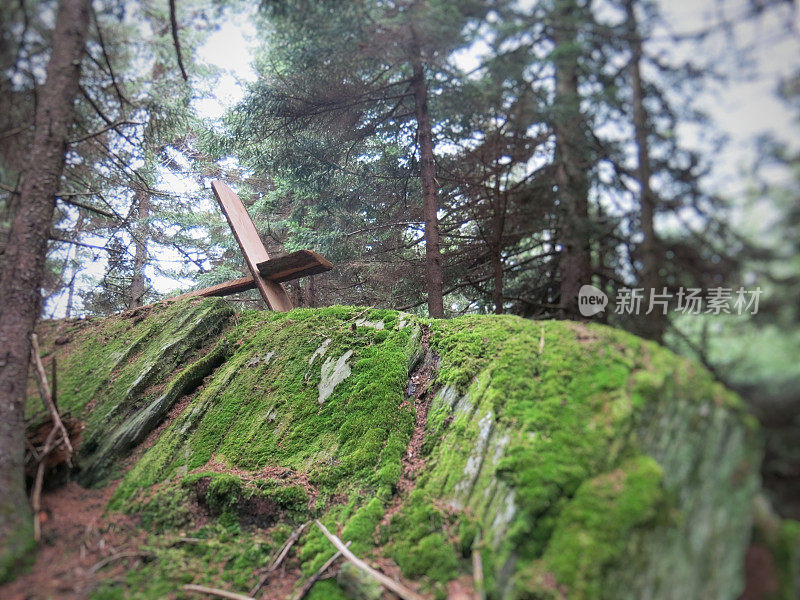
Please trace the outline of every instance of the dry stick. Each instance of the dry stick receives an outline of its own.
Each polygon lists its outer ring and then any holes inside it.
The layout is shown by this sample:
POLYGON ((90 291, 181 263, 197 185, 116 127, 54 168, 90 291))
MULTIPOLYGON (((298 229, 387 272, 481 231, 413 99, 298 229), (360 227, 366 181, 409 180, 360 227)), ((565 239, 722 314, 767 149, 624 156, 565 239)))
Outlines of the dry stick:
POLYGON ((136 551, 124 551, 107 557, 94 564, 89 570, 90 573, 94 573, 105 566, 116 560, 124 558, 141 557, 146 557, 151 555, 149 553, 136 551))
POLYGON ((34 459, 38 462, 40 457, 39 453, 30 441, 26 435, 25 443, 27 448, 31 453, 34 459))
POLYGON ((69 436, 57 410, 53 399, 50 394, 50 390, 47 379, 47 375, 41 360, 39 352, 38 339, 36 334, 31 334, 32 350, 32 359, 34 363, 37 382, 42 399, 46 407, 50 413, 54 429, 57 429, 62 435, 64 444, 67 449, 68 455, 68 461, 71 465, 71 458, 74 451, 70 441, 69 436))
POLYGON ((41 538, 41 524, 39 516, 41 508, 41 492, 43 483, 44 469, 44 462, 47 456, 54 446, 54 441, 58 432, 54 426, 50 431, 39 459, 36 476, 31 495, 31 503, 33 515, 34 535, 34 539, 37 543, 41 538))
POLYGON ((245 595, 214 588, 191 584, 182 585, 183 590, 203 593, 233 600, 256 600, 251 596, 245 595))
POLYGON ((57 363, 56 356, 53 356, 51 364, 51 396, 53 403, 58 411, 57 381, 57 363))
POLYGON ((404 600, 424 600, 423 597, 397 582, 376 570, 370 567, 363 561, 355 556, 342 542, 339 538, 331 533, 320 521, 315 519, 315 524, 348 561, 375 579, 385 587, 397 595, 404 600))
POLYGON ((308 523, 304 523, 296 530, 291 534, 281 551, 272 564, 268 568, 255 585, 249 592, 251 596, 255 596, 272 574, 280 565, 287 556, 289 551, 299 538, 308 523))
MULTIPOLYGON (((296 595, 291 600, 302 600, 320 578, 333 564, 342 554, 338 549, 335 554, 322 565, 318 571, 308 578, 296 595)), ((352 542, 349 541, 345 543, 346 548, 350 546, 352 542)))
POLYGON ((188 81, 188 76, 183 63, 179 37, 178 32, 178 27, 176 13, 175 0, 169 0, 170 19, 172 36, 176 54, 177 61, 184 81, 188 81))
POLYGON ((473 583, 474 595, 474 600, 485 600, 486 596, 485 594, 482 558, 480 550, 480 532, 478 532, 472 548, 473 583))

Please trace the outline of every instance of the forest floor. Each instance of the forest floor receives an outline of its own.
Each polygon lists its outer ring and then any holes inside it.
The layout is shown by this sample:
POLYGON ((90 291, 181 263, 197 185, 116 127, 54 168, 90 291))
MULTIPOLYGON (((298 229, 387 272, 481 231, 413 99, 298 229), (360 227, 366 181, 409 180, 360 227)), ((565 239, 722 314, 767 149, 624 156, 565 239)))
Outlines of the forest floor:
POLYGON ((34 564, 14 581, 0 587, 0 597, 10 600, 26 600, 34 598, 57 598, 65 600, 81 600, 86 598, 99 579, 123 574, 130 560, 141 560, 138 548, 147 534, 136 526, 136 520, 126 515, 105 513, 105 508, 117 485, 112 485, 98 489, 86 489, 71 481, 63 486, 42 492, 42 509, 39 516, 42 525, 42 539, 38 546, 34 564))

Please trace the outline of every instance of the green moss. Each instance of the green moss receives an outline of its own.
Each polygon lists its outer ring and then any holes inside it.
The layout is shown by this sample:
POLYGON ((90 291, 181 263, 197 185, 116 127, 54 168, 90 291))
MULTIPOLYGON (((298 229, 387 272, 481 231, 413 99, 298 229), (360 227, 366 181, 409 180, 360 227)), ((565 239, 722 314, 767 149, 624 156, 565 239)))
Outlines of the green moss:
POLYGON ((274 464, 310 475, 312 483, 324 492, 336 489, 341 482, 363 481, 389 491, 399 478, 400 459, 413 428, 413 411, 399 406, 403 403, 411 350, 408 346, 414 327, 394 328, 395 320, 388 321, 385 331, 353 326, 355 317, 378 320, 382 311, 366 311, 343 307, 317 310, 300 309, 285 313, 262 312, 242 314, 238 326, 225 337, 232 354, 207 386, 128 475, 116 494, 119 499, 131 495, 134 491, 186 470, 198 469, 214 455, 216 460, 250 471, 274 464), (336 359, 352 350, 349 362, 353 371, 322 405, 317 401, 321 362, 336 359), (328 338, 324 357, 315 354, 328 338))
MULTIPOLYGON (((317 571, 336 551, 324 534, 317 527, 311 527, 306 529, 303 536, 300 540, 299 547, 297 554, 303 574, 308 576, 317 571)), ((332 507, 320 520, 330 531, 337 533, 339 528, 338 524, 347 521, 352 514, 354 507, 359 503, 359 499, 353 498, 347 506, 340 505, 332 507)))
POLYGON ((157 490, 145 501, 137 502, 131 506, 129 512, 140 516, 142 526, 149 531, 157 532, 187 526, 192 520, 189 490, 181 486, 170 485, 157 490))
POLYGON ((337 583, 335 580, 330 579, 316 582, 306 597, 309 600, 352 600, 337 583))
POLYGON ((222 513, 233 508, 241 498, 243 487, 240 479, 236 476, 224 473, 215 473, 209 480, 205 495, 205 499, 208 506, 212 513, 222 513))
POLYGON ((625 462, 622 466, 609 473, 588 480, 579 487, 573 499, 567 503, 556 521, 552 537, 542 558, 533 564, 527 577, 523 576, 521 590, 534 590, 542 587, 547 573, 553 573, 559 586, 567 588, 569 597, 577 600, 601 598, 602 573, 624 555, 632 529, 647 524, 656 519, 663 496, 661 484, 663 473, 657 463, 648 457, 639 457, 625 462))
POLYGON ((800 593, 800 521, 785 518, 781 523, 780 528, 771 545, 780 587, 780 591, 774 596, 775 600, 794 600, 800 593))
POLYGON ((8 537, 4 539, 4 543, 0 550, 0 584, 11 581, 32 564, 35 558, 34 552, 36 545, 34 539, 32 518, 26 518, 15 522, 9 526, 8 537))
POLYGON ((401 568, 405 576, 414 579, 425 576, 434 581, 443 583, 458 577, 459 563, 455 549, 443 533, 450 524, 446 516, 434 506, 430 499, 420 490, 415 490, 410 495, 403 510, 393 517, 387 531, 383 532, 384 538, 388 543, 389 554, 401 568))
POLYGON ((283 510, 291 514, 295 521, 301 515, 307 516, 308 510, 309 497, 306 491, 302 486, 296 485, 289 485, 272 481, 258 483, 258 495, 272 500, 283 510))
POLYGON ((385 511, 384 507, 380 499, 373 498, 357 510, 347 523, 342 532, 341 538, 344 542, 352 541, 351 551, 358 555, 364 554, 370 551, 374 545, 373 537, 377 527, 385 511))
MULTIPOLYGON (((195 356, 204 354, 228 323, 234 311, 220 298, 210 298, 158 304, 102 320, 75 322, 68 331, 72 342, 65 347, 50 345, 46 354, 58 358, 58 401, 61 410, 83 421, 85 425, 78 459, 82 466, 81 481, 85 484, 96 484, 105 481, 116 466, 116 460, 123 456, 161 422, 174 402, 194 381, 190 369, 173 381, 173 392, 165 395, 165 390, 174 373, 189 364, 195 356), (155 410, 141 423, 132 423, 131 419, 141 418, 145 408, 155 404, 155 410)), ((32 411, 42 403, 29 402, 32 411)))
POLYGON ((211 525, 203 528, 194 533, 190 542, 178 536, 153 535, 141 550, 149 554, 145 562, 131 563, 123 578, 103 581, 90 597, 94 600, 103 599, 137 599, 168 598, 188 599, 196 596, 181 590, 182 585, 189 583, 226 589, 240 593, 249 589, 258 579, 257 570, 267 564, 271 556, 280 545, 279 540, 239 531, 234 535, 220 525, 211 525))
MULTIPOLYGON (((512 596, 515 579, 544 597, 562 593, 547 586, 552 578, 576 599, 600 594, 612 572, 639 556, 653 564, 654 540, 674 542, 676 526, 665 515, 691 523, 722 509, 725 523, 746 522, 742 509, 752 492, 755 434, 736 397, 714 382, 705 370, 634 336, 605 327, 561 322, 533 322, 510 316, 475 316, 425 323, 395 312, 335 306, 323 309, 298 309, 288 313, 244 312, 208 354, 187 348, 173 354, 160 331, 192 329, 194 321, 168 307, 157 308, 141 324, 104 323, 81 337, 85 356, 98 364, 83 370, 114 390, 100 393, 94 432, 103 418, 119 433, 159 406, 164 395, 179 397, 212 371, 200 365, 212 363, 213 374, 125 477, 114 496, 110 507, 140 513, 151 526, 163 531, 191 525, 186 507, 197 501, 214 514, 217 545, 155 549, 173 569, 217 568, 208 579, 227 577, 221 564, 231 566, 231 590, 249 589, 244 572, 253 559, 230 548, 229 539, 255 540, 253 525, 266 531, 273 546, 301 522, 317 516, 363 557, 391 556, 409 578, 422 580, 426 590, 442 595, 446 582, 465 572, 479 531, 487 591, 498 596, 512 596), (414 406, 405 396, 410 367, 420 358, 422 324, 430 328, 430 350, 439 357, 423 450, 426 465, 387 527, 379 525, 401 479, 403 457, 414 427, 414 406), (320 404, 323 364, 346 363, 351 371, 320 404), (357 323, 383 321, 383 330, 357 323), (155 357, 172 365, 168 370, 153 364, 155 357), (686 490, 712 500, 687 499, 686 490), (132 342, 127 350, 121 341, 127 334, 132 342)), ((291 553, 307 577, 334 553, 331 543, 314 527, 308 527, 291 553)), ((179 578, 149 564, 137 569, 155 579, 142 584, 150 596, 174 594, 179 578)), ((697 552, 734 562, 724 545, 743 536, 733 526, 699 543, 697 552)), ((131 574, 128 582, 98 593, 146 598, 132 587, 139 575, 131 574)), ((342 593, 334 582, 321 582, 311 594, 342 593)), ((88 436, 98 456, 109 438, 96 433, 88 436)), ((651 580, 664 579, 651 568, 651 580)), ((99 389, 97 380, 82 390, 99 389)))

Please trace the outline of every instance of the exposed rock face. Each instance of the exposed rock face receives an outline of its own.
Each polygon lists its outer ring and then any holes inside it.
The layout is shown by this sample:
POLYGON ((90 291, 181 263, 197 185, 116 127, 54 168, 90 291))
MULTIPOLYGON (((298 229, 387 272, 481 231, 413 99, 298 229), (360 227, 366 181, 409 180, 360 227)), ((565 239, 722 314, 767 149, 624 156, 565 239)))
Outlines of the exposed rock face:
MULTIPOLYGON (((120 458, 164 420, 180 396, 195 393, 122 480, 110 507, 142 514, 144 525, 153 529, 190 528, 198 505, 235 536, 243 553, 260 539, 282 539, 287 525, 318 517, 359 555, 393 561, 425 593, 443 594, 450 580, 470 578, 473 551, 480 554, 491 598, 736 598, 743 587, 742 571, 760 458, 755 425, 736 396, 715 383, 705 370, 653 344, 608 327, 491 316, 429 321, 393 311, 340 307, 244 313, 229 327, 230 310, 219 300, 196 301, 154 309, 143 322, 126 327, 120 318, 72 333, 63 377, 74 390, 61 401, 89 423, 82 461, 86 481, 101 481, 120 458), (423 354, 438 356, 432 381, 427 382, 428 419, 414 420, 420 382, 408 379, 423 354), (415 429, 423 428, 423 464, 406 452, 415 429), (76 385, 87 371, 101 383, 76 385), (257 537, 250 525, 263 527, 257 537)), ((164 546, 159 567, 147 565, 131 575, 123 596, 151 598, 185 583, 182 552, 203 553, 164 546)), ((303 573, 312 574, 333 552, 320 532, 308 527, 295 548, 303 573)), ((345 573, 342 587, 333 579, 317 583, 310 597, 341 598, 354 579, 345 573)), ((245 583, 249 564, 243 557, 226 563, 245 583)))

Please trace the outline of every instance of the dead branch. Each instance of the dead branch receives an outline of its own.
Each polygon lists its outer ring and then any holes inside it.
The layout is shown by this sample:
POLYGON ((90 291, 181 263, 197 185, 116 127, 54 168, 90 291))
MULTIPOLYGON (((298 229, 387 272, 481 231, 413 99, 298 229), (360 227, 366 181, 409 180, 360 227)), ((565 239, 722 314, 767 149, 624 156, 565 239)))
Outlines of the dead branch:
POLYGON ((183 590, 207 594, 229 599, 230 600, 256 600, 251 596, 245 595, 214 588, 191 584, 182 585, 183 590))
POLYGON ((38 342, 38 337, 35 333, 31 335, 31 341, 32 345, 31 349, 38 387, 46 409, 50 412, 53 425, 53 429, 57 429, 63 438, 63 442, 67 450, 67 461, 71 466, 74 451, 70 441, 69 435, 59 415, 54 399, 51 395, 47 379, 47 375, 40 357, 38 342))
POLYGON ((143 557, 147 557, 151 556, 149 553, 137 551, 125 551, 114 554, 103 559, 94 564, 89 570, 90 573, 95 573, 100 569, 117 560, 124 558, 143 557))
POLYGON ((329 540, 342 554, 352 564, 372 577, 389 590, 397 595, 404 600, 424 600, 423 597, 396 581, 390 578, 369 566, 363 561, 355 556, 340 539, 329 531, 319 520, 315 519, 315 523, 317 526, 329 540))
POLYGON ((119 86, 107 51, 105 42, 97 15, 93 5, 90 4, 91 12, 97 34, 97 40, 99 43, 105 64, 108 69, 112 84, 115 90, 121 107, 126 103, 132 106, 132 104, 123 94, 119 86))
POLYGON ((110 124, 99 130, 68 141, 68 144, 74 145, 98 136, 108 131, 123 125, 144 125, 141 122, 125 120, 121 120, 110 124))
POLYGON ((53 400, 54 405, 58 408, 58 403, 57 386, 58 382, 57 375, 57 359, 55 355, 54 355, 51 362, 51 396, 53 400))
POLYGON ((171 28, 173 41, 176 52, 177 61, 184 81, 188 81, 188 76, 183 64, 178 31, 176 12, 175 0, 169 0, 169 4, 171 28))
POLYGON ((46 439, 44 447, 40 455, 34 485, 31 494, 31 504, 33 515, 34 535, 34 539, 37 543, 41 538, 41 524, 40 520, 41 502, 41 495, 46 457, 55 445, 54 442, 58 432, 57 428, 54 425, 51 429, 46 439))
MULTIPOLYGON (((316 572, 306 580, 301 588, 295 596, 293 596, 292 600, 302 600, 320 578, 333 564, 342 554, 338 549, 337 552, 320 567, 317 572, 316 572)), ((352 542, 349 541, 345 543, 346 548, 350 546, 352 542)))
POLYGON ((268 567, 266 572, 261 576, 259 580, 250 591, 251 596, 255 596, 270 577, 273 572, 279 567, 288 554, 291 547, 295 544, 306 527, 309 523, 303 523, 297 530, 293 531, 282 548, 280 552, 272 564, 268 567))
POLYGON ((104 210, 81 202, 74 199, 70 197, 65 197, 59 194, 58 196, 63 202, 67 204, 75 207, 84 209, 101 215, 106 217, 110 219, 117 220, 118 217, 112 213, 104 210))

